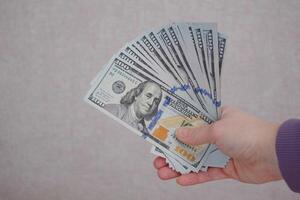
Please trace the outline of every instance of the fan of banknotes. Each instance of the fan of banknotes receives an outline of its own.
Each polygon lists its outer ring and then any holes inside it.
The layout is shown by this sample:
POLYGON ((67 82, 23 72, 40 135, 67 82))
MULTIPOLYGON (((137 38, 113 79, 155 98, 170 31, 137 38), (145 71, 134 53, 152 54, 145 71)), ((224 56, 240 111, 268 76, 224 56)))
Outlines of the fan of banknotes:
POLYGON ((219 119, 221 102, 220 79, 222 66, 227 38, 224 34, 218 33, 216 23, 173 23, 151 31, 146 32, 124 46, 101 70, 91 83, 91 88, 85 97, 85 101, 141 137, 153 145, 151 152, 156 155, 166 158, 169 167, 183 174, 194 172, 205 171, 210 167, 225 167, 230 157, 224 155, 214 144, 193 145, 184 144, 176 138, 176 129, 180 127, 196 127, 212 123, 219 119))

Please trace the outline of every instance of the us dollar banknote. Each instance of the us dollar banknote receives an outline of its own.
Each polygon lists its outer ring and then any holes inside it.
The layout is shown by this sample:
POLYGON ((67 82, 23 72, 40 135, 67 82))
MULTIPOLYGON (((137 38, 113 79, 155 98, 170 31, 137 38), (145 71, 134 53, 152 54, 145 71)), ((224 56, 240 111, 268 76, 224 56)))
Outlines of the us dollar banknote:
POLYGON ((221 102, 221 71, 223 67, 225 51, 228 37, 221 33, 217 32, 217 26, 213 23, 172 23, 141 34, 135 39, 129 42, 115 54, 105 66, 99 72, 92 81, 90 89, 85 97, 85 101, 92 106, 127 128, 153 145, 151 152, 156 155, 163 157, 172 169, 181 173, 205 171, 210 167, 225 167, 229 157, 222 153, 215 144, 190 145, 183 143, 176 138, 176 130, 180 127, 198 127, 210 124, 219 119, 221 102))
POLYGON ((111 62, 106 70, 103 71, 103 74, 98 83, 91 89, 86 97, 87 102, 130 129, 138 135, 143 137, 148 141, 159 148, 185 163, 197 168, 202 155, 208 146, 195 147, 182 143, 175 138, 175 127, 170 125, 176 121, 174 117, 180 118, 183 123, 194 123, 198 121, 202 123, 212 123, 212 120, 207 117, 198 109, 180 97, 173 93, 167 88, 162 86, 119 59, 115 58, 111 62))

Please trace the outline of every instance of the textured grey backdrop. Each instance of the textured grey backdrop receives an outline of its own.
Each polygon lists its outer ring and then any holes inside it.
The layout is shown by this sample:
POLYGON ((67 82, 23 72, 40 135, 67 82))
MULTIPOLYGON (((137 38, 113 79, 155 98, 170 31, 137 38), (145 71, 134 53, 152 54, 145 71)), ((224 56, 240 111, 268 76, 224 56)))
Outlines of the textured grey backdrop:
POLYGON ((121 1, 111 1, 91 0, 87 1, 39 0, 0 0, 0 195, 0 200, 47 200, 60 199, 69 200, 160 199, 169 200, 180 199, 233 200, 238 199, 249 200, 268 199, 272 200, 289 199, 299 199, 300 196, 291 192, 283 181, 259 185, 249 185, 227 180, 189 187, 180 187, 173 181, 160 181, 152 165, 153 156, 149 154, 150 146, 132 133, 83 102, 83 97, 89 87, 89 82, 116 51, 129 41, 145 30, 175 21, 217 22, 219 30, 229 35, 229 40, 222 80, 223 87, 222 94, 224 104, 236 106, 266 119, 280 122, 291 117, 300 117, 299 99, 300 61, 300 0, 276 0, 230 0, 210 1, 204 0, 182 1, 178 0, 142 1, 135 0, 121 1))

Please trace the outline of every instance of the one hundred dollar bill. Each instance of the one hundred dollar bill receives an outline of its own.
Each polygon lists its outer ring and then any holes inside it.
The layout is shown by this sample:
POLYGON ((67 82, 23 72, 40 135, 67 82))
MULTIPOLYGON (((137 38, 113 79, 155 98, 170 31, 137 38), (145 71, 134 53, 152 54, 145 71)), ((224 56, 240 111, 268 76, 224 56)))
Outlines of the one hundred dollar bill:
POLYGON ((195 123, 201 124, 212 123, 212 119, 210 119, 195 107, 187 102, 182 98, 173 93, 169 90, 120 60, 115 57, 106 67, 98 81, 89 91, 85 99, 89 104, 111 117, 151 143, 180 161, 197 169, 202 158, 203 152, 207 150, 207 145, 196 147, 184 144, 177 140, 175 136, 175 130, 179 120, 182 123, 195 123))
POLYGON ((221 73, 227 37, 217 32, 216 23, 172 23, 142 34, 124 46, 97 75, 91 82, 92 87, 86 96, 85 101, 145 139, 153 145, 151 152, 160 156, 165 157, 171 168, 182 173, 205 171, 209 166, 216 167, 224 167, 229 158, 225 155, 213 144, 208 144, 195 146, 184 144, 175 137, 176 128, 187 126, 196 127, 211 123, 219 119, 220 115, 221 95, 221 73))
MULTIPOLYGON (((189 61, 192 67, 194 66, 193 71, 197 75, 203 75, 199 77, 198 76, 198 80, 204 79, 206 83, 209 81, 205 76, 205 70, 203 67, 199 72, 199 68, 205 66, 205 58, 204 53, 205 55, 204 46, 202 41, 202 37, 201 29, 207 26, 207 24, 203 25, 197 25, 197 33, 193 28, 191 24, 183 23, 179 24, 175 24, 174 28, 175 30, 177 26, 179 31, 178 35, 182 37, 181 43, 187 46, 185 48, 195 48, 193 49, 186 49, 185 51, 187 56, 189 56, 189 61), (199 53, 196 57, 200 63, 196 64, 192 61, 193 57, 190 55, 193 51, 199 53), (192 39, 190 41, 188 40, 185 41, 183 40, 189 37, 192 39), (201 54, 203 55, 201 59, 201 54), (189 36, 186 34, 190 34, 189 36)), ((211 145, 209 150, 208 150, 206 155, 202 158, 202 166, 201 170, 206 170, 208 166, 211 167, 223 167, 227 164, 229 157, 222 153, 215 145, 211 145)), ((168 164, 169 162, 172 169, 182 173, 187 173, 192 170, 186 166, 177 161, 171 156, 164 154, 164 152, 157 147, 153 146, 151 149, 151 152, 156 155, 165 157, 168 164)), ((218 33, 218 52, 219 58, 218 56, 219 77, 221 77, 221 70, 223 62, 226 44, 227 36, 221 33, 218 33)), ((220 92, 221 87, 216 89, 220 92)), ((207 92, 210 89, 207 87, 207 92)), ((204 85, 202 82, 202 86, 204 85)))

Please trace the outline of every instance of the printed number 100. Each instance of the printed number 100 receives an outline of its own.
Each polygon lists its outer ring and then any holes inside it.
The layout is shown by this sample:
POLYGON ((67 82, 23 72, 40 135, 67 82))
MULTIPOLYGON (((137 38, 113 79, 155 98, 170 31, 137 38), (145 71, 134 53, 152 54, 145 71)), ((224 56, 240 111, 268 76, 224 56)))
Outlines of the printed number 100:
POLYGON ((180 155, 184 157, 190 161, 195 161, 195 157, 194 155, 190 153, 186 150, 183 148, 179 146, 176 146, 175 151, 180 154, 180 155))

